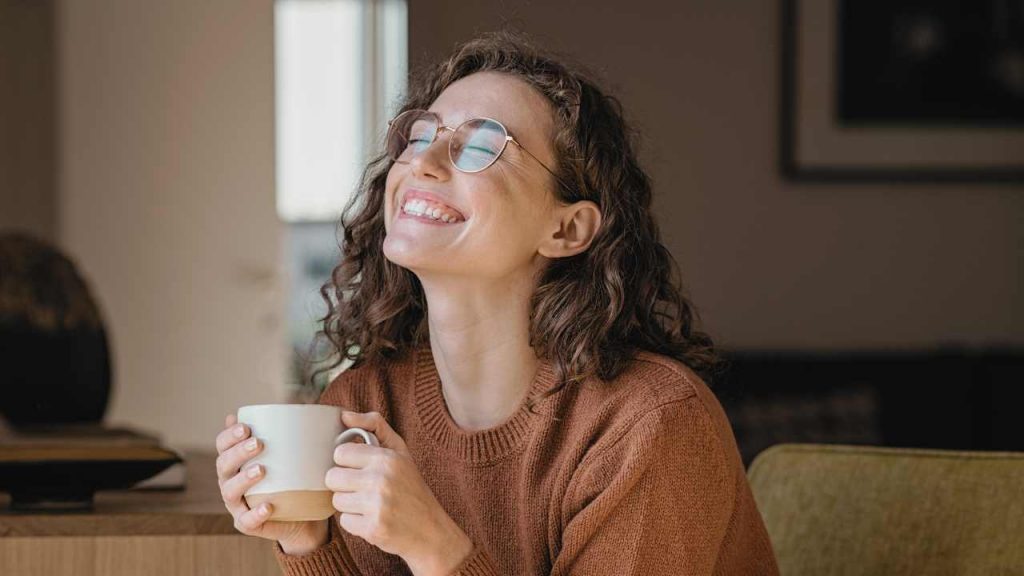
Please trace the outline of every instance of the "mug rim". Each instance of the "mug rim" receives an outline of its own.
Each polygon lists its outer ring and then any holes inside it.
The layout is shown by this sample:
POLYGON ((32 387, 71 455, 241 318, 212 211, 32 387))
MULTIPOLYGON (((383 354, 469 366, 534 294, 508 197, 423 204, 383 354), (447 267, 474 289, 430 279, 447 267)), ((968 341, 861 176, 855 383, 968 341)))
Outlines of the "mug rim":
POLYGON ((265 404, 256 404, 246 405, 238 407, 238 411, 244 408, 274 408, 278 407, 299 408, 307 408, 311 407, 318 408, 323 408, 340 409, 340 407, 328 404, 322 404, 318 403, 308 404, 276 403, 269 403, 265 404))

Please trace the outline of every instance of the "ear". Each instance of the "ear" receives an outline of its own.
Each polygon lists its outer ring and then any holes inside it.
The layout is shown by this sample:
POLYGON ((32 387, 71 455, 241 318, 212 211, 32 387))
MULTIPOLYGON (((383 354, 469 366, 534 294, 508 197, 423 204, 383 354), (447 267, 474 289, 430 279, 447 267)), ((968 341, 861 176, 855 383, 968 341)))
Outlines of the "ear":
POLYGON ((575 255, 584 251, 590 246, 600 227, 602 217, 599 207, 592 201, 583 200, 567 205, 556 207, 554 214, 553 233, 544 239, 538 250, 540 254, 548 258, 562 258, 575 255))

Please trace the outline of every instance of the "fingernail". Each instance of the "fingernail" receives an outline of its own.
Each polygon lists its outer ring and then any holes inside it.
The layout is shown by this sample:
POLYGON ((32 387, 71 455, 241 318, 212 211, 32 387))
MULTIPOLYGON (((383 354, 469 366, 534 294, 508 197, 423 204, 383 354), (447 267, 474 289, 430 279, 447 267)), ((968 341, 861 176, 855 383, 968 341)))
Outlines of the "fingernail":
POLYGON ((250 478, 255 478, 260 475, 262 471, 261 466, 257 464, 257 465, 250 466, 247 470, 246 475, 250 478))
POLYGON ((267 516, 269 513, 269 505, 267 504, 262 504, 259 508, 257 513, 261 516, 267 516))
POLYGON ((245 432, 243 426, 238 426, 234 429, 233 433, 236 438, 242 438, 245 432))
POLYGON ((245 449, 250 452, 255 451, 258 445, 258 441, 256 438, 252 438, 245 443, 245 449))

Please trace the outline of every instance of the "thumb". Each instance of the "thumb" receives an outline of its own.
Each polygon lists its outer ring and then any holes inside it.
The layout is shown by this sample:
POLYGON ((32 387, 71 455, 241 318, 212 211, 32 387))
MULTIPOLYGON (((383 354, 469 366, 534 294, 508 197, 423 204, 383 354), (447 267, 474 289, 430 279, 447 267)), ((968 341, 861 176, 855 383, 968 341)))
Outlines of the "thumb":
POLYGON ((350 411, 342 411, 342 422, 347 428, 358 427, 373 433, 377 438, 382 447, 389 448, 405 454, 409 453, 403 439, 398 435, 378 412, 359 413, 350 411))

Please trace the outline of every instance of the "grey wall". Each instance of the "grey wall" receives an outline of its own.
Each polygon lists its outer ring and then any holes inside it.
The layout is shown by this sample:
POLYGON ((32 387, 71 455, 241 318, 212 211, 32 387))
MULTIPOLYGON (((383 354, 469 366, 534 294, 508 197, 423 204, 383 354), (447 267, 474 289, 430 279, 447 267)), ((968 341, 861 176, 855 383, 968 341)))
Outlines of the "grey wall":
POLYGON ((624 3, 610 0, 530 2, 436 0, 410 3, 410 65, 443 57, 456 42, 507 23, 534 35, 541 43, 574 56, 599 71, 643 134, 641 158, 655 181, 656 205, 666 243, 681 265, 684 280, 713 337, 727 346, 762 348, 920 347, 944 343, 971 345, 1024 345, 1024 186, 943 185, 798 185, 781 179, 777 171, 779 2, 668 0, 624 3))

